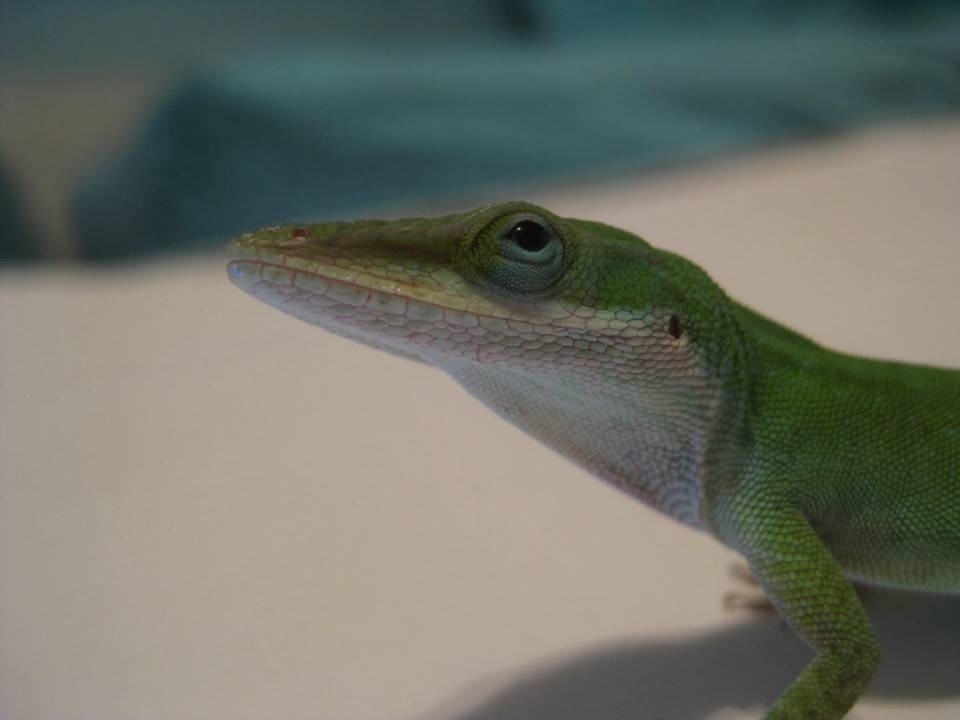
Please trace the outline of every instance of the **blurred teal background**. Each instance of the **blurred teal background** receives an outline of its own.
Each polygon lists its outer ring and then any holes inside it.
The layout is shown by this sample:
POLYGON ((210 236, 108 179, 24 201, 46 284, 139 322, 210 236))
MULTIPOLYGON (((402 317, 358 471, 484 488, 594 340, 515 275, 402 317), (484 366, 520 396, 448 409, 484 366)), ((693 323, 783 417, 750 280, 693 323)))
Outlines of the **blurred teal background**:
MULTIPOLYGON (((694 261, 736 299, 829 347, 864 355, 960 368, 960 3, 831 0, 588 2, 584 0, 338 0, 333 2, 217 0, 0 0, 0 719, 67 720, 452 720, 759 717, 810 655, 778 620, 725 610, 732 551, 630 501, 510 427, 435 371, 310 327, 240 293, 225 277, 225 238, 263 223, 330 216, 429 214, 520 196, 567 216, 609 222, 694 261)), ((871 612, 885 651, 884 666, 857 716, 874 720, 956 720, 960 715, 960 618, 956 601, 876 594, 871 612)))
POLYGON ((591 3, 585 0, 349 1, 256 3, 201 0, 196 2, 7 0, 0 5, 0 258, 37 258, 111 259, 177 249, 218 247, 228 236, 258 225, 301 218, 347 217, 484 197, 491 192, 643 171, 891 120, 955 112, 960 108, 960 2, 890 0, 679 2, 664 1, 591 3))

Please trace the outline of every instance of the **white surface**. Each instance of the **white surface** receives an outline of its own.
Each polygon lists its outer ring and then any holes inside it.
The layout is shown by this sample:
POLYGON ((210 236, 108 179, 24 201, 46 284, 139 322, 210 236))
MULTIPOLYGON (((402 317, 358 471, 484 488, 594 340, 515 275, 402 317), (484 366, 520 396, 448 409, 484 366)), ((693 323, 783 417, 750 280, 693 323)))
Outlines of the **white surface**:
MULTIPOLYGON (((589 477, 509 427, 435 371, 328 336, 247 298, 228 283, 219 257, 104 270, 32 270, 0 275, 0 472, 0 718, 37 720, 380 719, 656 718, 740 717, 722 706, 749 706, 755 718, 808 656, 776 622, 721 609, 731 554, 708 538, 664 519, 589 477)), ((526 195, 560 213, 621 225, 701 263, 733 296, 825 343, 853 352, 960 367, 960 124, 946 124, 881 132, 643 180, 526 195)), ((954 718, 960 710, 959 643, 958 603, 881 598, 876 604, 889 658, 877 687, 891 698, 868 697, 856 718, 954 718)))

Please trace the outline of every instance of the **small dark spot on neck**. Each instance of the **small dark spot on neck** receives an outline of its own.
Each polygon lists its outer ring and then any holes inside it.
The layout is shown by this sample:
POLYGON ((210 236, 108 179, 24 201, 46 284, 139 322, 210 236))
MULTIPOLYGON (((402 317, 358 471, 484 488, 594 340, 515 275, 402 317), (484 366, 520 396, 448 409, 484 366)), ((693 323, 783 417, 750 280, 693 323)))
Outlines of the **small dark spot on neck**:
POLYGON ((676 314, 671 314, 668 323, 667 331, 675 339, 679 339, 684 331, 679 318, 676 314))

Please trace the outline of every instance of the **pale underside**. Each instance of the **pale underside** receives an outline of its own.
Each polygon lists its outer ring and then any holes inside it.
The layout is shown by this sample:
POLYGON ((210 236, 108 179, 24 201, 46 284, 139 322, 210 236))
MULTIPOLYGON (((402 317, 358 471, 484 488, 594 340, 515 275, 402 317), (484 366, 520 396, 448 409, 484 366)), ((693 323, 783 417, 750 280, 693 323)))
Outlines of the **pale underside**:
POLYGON ((446 269, 385 265, 368 269, 339 257, 306 261, 260 248, 248 249, 229 266, 232 280, 247 292, 289 314, 344 337, 439 367, 501 416, 600 477, 688 525, 700 527, 704 456, 709 423, 721 395, 685 337, 673 338, 649 330, 667 322, 626 308, 594 309, 551 301, 519 304, 485 294, 446 269))

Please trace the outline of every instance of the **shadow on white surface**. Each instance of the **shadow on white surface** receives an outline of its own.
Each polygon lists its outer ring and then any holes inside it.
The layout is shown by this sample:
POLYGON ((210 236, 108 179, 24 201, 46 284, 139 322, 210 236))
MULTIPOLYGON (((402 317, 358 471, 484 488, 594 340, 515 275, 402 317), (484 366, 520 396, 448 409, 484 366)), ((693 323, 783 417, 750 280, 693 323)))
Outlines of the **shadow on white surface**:
MULTIPOLYGON (((761 708, 770 704, 811 657, 810 652, 785 626, 773 617, 739 624, 718 631, 674 640, 628 642, 596 649, 531 672, 477 701, 475 692, 450 700, 446 709, 423 716, 418 720, 584 720, 622 720, 628 718, 667 720, 691 720, 713 717, 724 708, 761 708)), ((960 699, 960 597, 911 595, 871 590, 866 602, 884 651, 884 662, 868 693, 867 700, 915 701, 960 699)), ((861 709, 850 717, 875 717, 861 709)))

